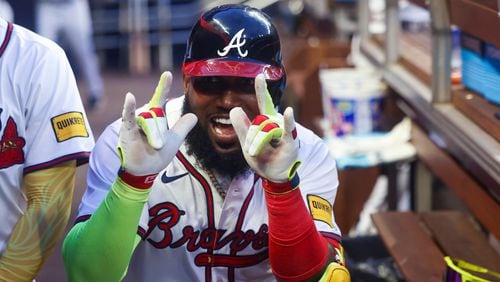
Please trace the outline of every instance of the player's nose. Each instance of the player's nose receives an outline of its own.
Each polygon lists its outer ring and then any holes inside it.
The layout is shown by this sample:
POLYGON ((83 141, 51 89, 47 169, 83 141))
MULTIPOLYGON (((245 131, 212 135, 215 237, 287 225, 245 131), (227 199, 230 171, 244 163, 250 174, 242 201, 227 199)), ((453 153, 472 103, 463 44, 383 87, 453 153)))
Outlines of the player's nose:
POLYGON ((226 109, 231 109, 235 107, 241 106, 241 98, 239 93, 233 89, 232 88, 228 88, 223 91, 223 92, 219 97, 219 106, 226 109))

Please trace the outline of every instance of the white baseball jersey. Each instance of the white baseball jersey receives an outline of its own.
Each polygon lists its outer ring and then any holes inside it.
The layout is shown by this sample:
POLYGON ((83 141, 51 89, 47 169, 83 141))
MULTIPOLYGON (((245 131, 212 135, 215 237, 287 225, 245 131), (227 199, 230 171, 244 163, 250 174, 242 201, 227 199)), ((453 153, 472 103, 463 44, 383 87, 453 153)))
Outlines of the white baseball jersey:
POLYGON ((94 144, 94 140, 81 102, 75 79, 64 52, 54 43, 20 26, 11 24, 0 18, 0 216, 0 256, 4 251, 12 230, 26 208, 26 200, 23 191, 23 175, 35 171, 51 167, 66 161, 75 159, 85 163, 94 144))
MULTIPOLYGON (((208 175, 197 163, 193 156, 188 155, 183 144, 175 159, 157 176, 139 222, 138 233, 144 238, 135 251, 128 269, 127 281, 274 281, 268 257, 268 215, 261 179, 251 171, 232 180, 224 201, 211 183, 208 175)), ((302 163, 298 171, 300 178, 300 190, 318 230, 326 237, 339 240, 340 232, 334 220, 332 209, 338 185, 336 165, 327 148, 320 138, 304 127, 297 125, 300 143, 299 156, 302 163)), ((88 186, 79 209, 78 222, 88 218, 102 201, 116 177, 120 164, 120 160, 116 151, 120 121, 116 121, 105 130, 97 142, 89 163, 88 186)), ((169 127, 181 116, 183 96, 167 102, 166 110, 169 127)))

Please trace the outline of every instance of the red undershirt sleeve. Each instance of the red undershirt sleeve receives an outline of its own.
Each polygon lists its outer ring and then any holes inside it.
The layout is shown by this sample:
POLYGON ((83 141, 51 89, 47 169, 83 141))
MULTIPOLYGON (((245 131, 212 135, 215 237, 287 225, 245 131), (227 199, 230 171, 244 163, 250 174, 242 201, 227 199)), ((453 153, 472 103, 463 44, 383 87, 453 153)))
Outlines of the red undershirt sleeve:
POLYGON ((299 189, 293 186, 288 189, 285 187, 275 187, 286 185, 281 183, 273 183, 263 180, 269 220, 269 256, 272 269, 275 276, 279 279, 285 281, 294 281, 307 279, 318 273, 326 266, 328 258, 328 244, 326 239, 318 232, 309 212, 303 200, 299 189), (281 191, 277 193, 274 191, 281 191))

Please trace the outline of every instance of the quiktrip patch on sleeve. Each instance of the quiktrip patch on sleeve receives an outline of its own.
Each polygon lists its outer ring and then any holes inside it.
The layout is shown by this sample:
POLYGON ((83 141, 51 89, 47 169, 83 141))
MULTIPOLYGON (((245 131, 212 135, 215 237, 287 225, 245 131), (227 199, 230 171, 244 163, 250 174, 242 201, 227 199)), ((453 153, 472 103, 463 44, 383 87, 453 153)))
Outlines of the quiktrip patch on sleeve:
POLYGON ((83 114, 80 112, 68 112, 51 118, 52 124, 53 129, 55 133, 57 141, 62 142, 75 137, 88 137, 89 135, 86 126, 83 114))
POLYGON ((314 195, 307 195, 308 206, 312 216, 314 220, 316 220, 321 221, 326 223, 331 227, 333 227, 332 212, 332 206, 329 201, 326 200, 318 196, 314 195))

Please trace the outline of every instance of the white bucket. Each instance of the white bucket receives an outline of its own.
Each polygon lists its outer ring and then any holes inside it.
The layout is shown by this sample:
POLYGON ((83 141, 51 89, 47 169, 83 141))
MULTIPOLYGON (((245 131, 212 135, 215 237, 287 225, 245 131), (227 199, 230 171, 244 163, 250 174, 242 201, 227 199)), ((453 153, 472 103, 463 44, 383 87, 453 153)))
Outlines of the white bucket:
POLYGON ((386 85, 382 83, 380 74, 372 70, 365 71, 353 68, 344 68, 340 69, 322 69, 319 73, 322 91, 324 117, 331 126, 332 131, 335 135, 340 136, 347 134, 366 134, 378 129, 382 103, 386 90, 386 85))

